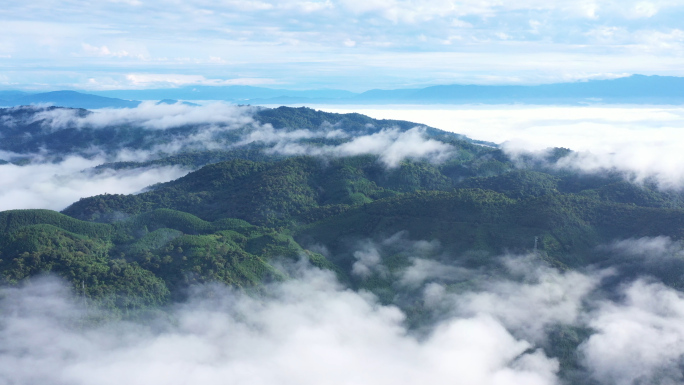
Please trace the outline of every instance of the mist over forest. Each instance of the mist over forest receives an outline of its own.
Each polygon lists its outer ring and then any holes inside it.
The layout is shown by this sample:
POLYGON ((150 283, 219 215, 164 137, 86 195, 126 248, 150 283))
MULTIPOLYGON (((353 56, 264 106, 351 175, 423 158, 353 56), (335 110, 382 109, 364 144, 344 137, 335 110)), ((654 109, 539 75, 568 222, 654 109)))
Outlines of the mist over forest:
POLYGON ((683 382, 684 357, 684 174, 679 166, 683 109, 676 107, 463 107, 446 110, 368 110, 370 116, 303 108, 143 102, 136 107, 91 110, 40 105, 0 108, 0 384, 185 384, 189 383, 284 384, 412 384, 416 383, 513 384, 671 384, 683 382))
POLYGON ((309 385, 670 385, 684 382, 684 0, 242 0, 36 0, 2 2, 0 17, 0 385, 309 385))

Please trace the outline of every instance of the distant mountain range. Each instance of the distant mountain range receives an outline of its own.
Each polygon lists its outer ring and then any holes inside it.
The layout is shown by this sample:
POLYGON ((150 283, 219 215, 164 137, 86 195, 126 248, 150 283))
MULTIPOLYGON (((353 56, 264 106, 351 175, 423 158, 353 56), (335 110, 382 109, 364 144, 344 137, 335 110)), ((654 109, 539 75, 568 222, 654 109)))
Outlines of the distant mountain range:
POLYGON ((140 102, 100 96, 72 91, 57 91, 42 93, 32 94, 15 91, 0 91, 0 106, 38 105, 41 104, 56 105, 64 107, 93 109, 104 108, 130 108, 139 106, 140 102))
POLYGON ((378 89, 357 93, 341 90, 292 90, 245 86, 191 86, 167 89, 98 91, 86 93, 71 91, 60 91, 32 94, 19 91, 0 91, 0 106, 11 106, 37 104, 49 104, 67 107, 89 108, 122 108, 138 106, 140 100, 192 100, 217 100, 240 104, 275 105, 345 104, 349 105, 386 104, 567 104, 571 105, 604 103, 663 104, 675 104, 684 103, 684 78, 676 77, 634 75, 629 77, 607 80, 598 80, 530 86, 506 85, 447 85, 410 89, 382 90, 378 89))

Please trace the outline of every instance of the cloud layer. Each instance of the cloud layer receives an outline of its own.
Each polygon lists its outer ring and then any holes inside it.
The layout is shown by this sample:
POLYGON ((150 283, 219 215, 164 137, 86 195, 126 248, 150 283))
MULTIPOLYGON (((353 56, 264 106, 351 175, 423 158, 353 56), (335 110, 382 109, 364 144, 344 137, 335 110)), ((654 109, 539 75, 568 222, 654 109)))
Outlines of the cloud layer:
MULTIPOLYGON (((505 151, 514 156, 524 152, 541 152, 550 147, 566 147, 578 152, 573 157, 563 160, 560 166, 591 172, 616 169, 637 182, 653 176, 664 188, 679 188, 684 186, 684 153, 680 150, 684 144, 684 109, 672 106, 662 107, 627 106, 623 107, 559 107, 521 106, 463 106, 454 108, 432 107, 368 109, 362 107, 353 110, 378 119, 403 119, 466 135, 473 138, 502 144, 505 151)), ((346 112, 352 109, 322 108, 332 112, 346 112)))
POLYGON ((248 106, 237 106, 224 103, 215 103, 199 106, 186 105, 181 103, 169 104, 150 102, 143 102, 138 107, 132 108, 95 110, 86 116, 81 116, 77 110, 69 109, 60 109, 46 110, 35 114, 33 121, 42 121, 52 129, 57 130, 67 128, 82 128, 86 127, 99 128, 110 126, 135 125, 154 130, 161 130, 189 125, 219 125, 230 128, 237 128, 254 123, 252 116, 256 109, 248 106))
MULTIPOLYGON (((285 267, 292 280, 267 286, 261 295, 250 295, 219 285, 196 286, 188 300, 139 321, 92 321, 101 315, 92 305, 86 310, 81 299, 55 278, 38 278, 19 287, 0 289, 0 338, 4 344, 0 356, 0 383, 85 384, 184 384, 190 382, 248 384, 380 384, 451 383, 458 377, 459 383, 477 385, 560 384, 559 361, 545 353, 549 336, 560 327, 583 328, 590 334, 576 349, 579 371, 574 378, 601 384, 681 383, 681 366, 684 362, 684 295, 673 289, 645 279, 628 280, 610 296, 601 293, 600 281, 610 272, 563 272, 541 265, 530 256, 509 256, 502 259, 505 275, 495 275, 466 290, 454 290, 440 283, 441 274, 432 274, 418 292, 425 291, 426 311, 440 311, 444 316, 421 333, 406 328, 404 311, 392 305, 382 305, 370 292, 355 292, 339 284, 332 273, 311 268, 302 263, 285 267)), ((393 245, 418 243, 396 238, 393 245)))
POLYGON ((331 273, 308 270, 300 273, 298 279, 271 287, 266 297, 254 298, 217 286, 199 288, 192 300, 171 310, 171 322, 162 317, 143 323, 111 322, 94 326, 79 324, 84 314, 65 288, 55 281, 42 280, 20 289, 3 289, 0 305, 3 314, 0 330, 4 350, 0 353, 0 377, 5 383, 80 384, 184 384, 195 382, 206 384, 334 384, 379 384, 450 383, 456 378, 465 385, 496 384, 554 384, 558 363, 537 350, 529 352, 530 344, 515 338, 496 320, 484 314, 466 318, 455 318, 441 323, 428 338, 417 339, 402 326, 403 314, 396 307, 379 305, 372 296, 352 292, 339 286, 331 273))
POLYGON ((125 170, 117 170, 107 169, 97 173, 89 169, 102 163, 103 159, 87 159, 80 157, 69 157, 58 163, 43 163, 18 166, 11 164, 0 165, 0 211, 14 209, 32 209, 39 208, 57 210, 61 210, 81 198, 107 193, 114 194, 130 194, 139 192, 149 185, 172 180, 187 174, 189 170, 178 167, 166 167, 125 170))

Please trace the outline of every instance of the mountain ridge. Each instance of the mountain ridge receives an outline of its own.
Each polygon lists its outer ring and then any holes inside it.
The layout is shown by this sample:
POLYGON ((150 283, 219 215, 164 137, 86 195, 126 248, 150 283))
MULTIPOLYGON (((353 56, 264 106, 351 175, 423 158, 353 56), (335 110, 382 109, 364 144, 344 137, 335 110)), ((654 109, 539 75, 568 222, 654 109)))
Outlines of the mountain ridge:
POLYGON ((170 100, 223 101, 240 104, 271 105, 277 104, 286 105, 326 104, 337 105, 372 104, 561 104, 577 105, 588 104, 674 104, 684 102, 684 77, 632 75, 620 78, 534 85, 488 85, 456 84, 404 89, 372 89, 360 93, 330 89, 294 90, 249 86, 186 86, 175 88, 140 90, 78 91, 79 97, 74 97, 76 91, 58 91, 36 94, 27 94, 20 91, 0 91, 0 98, 7 107, 25 104, 48 103, 65 107, 98 108, 133 108, 139 100, 170 100), (72 93, 70 98, 66 94, 60 95, 55 93, 72 93))

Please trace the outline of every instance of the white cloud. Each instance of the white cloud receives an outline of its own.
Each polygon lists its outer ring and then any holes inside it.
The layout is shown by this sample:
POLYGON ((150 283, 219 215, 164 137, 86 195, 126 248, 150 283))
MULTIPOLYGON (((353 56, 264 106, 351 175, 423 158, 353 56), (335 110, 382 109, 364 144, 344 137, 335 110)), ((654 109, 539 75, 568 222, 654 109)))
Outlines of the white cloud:
MULTIPOLYGON (((684 294, 660 284, 637 279, 606 297, 598 286, 606 272, 587 274, 558 271, 529 256, 504 258, 504 275, 497 268, 471 285, 454 290, 434 281, 418 289, 428 310, 436 308, 451 310, 417 334, 405 327, 405 314, 393 305, 381 305, 371 293, 350 291, 335 280, 334 274, 307 267, 304 263, 282 267, 292 279, 266 286, 258 297, 216 284, 191 288, 189 300, 145 321, 80 322, 97 311, 91 306, 89 315, 80 308, 82 301, 54 279, 37 279, 21 288, 0 288, 0 338, 4 343, 0 356, 0 377, 10 383, 75 384, 184 384, 188 382, 250 384, 413 384, 420 383, 449 384, 457 377, 459 383, 469 385, 560 384, 558 361, 545 355, 542 349, 551 326, 568 325, 586 328, 592 334, 575 352, 580 361, 579 381, 621 385, 640 383, 681 383, 684 358, 684 294)), ((440 247, 432 242, 406 240, 404 232, 372 245, 374 249, 395 247, 407 253, 434 253, 440 247)), ((620 247, 628 248, 631 243, 644 250, 662 250, 667 239, 624 240, 620 247)))
MULTIPOLYGON (((467 269, 460 267, 446 265, 438 261, 421 258, 412 258, 411 265, 401 272, 399 282, 402 286, 406 286, 415 288, 420 286, 427 281, 438 280, 441 282, 457 281, 467 277, 471 274, 467 269)), ((434 298, 434 292, 430 297, 434 298)))
POLYGON ((360 249, 353 252, 353 256, 356 260, 352 266, 352 274, 365 279, 370 277, 376 274, 383 278, 386 278, 389 272, 387 268, 382 264, 382 256, 381 258, 379 247, 372 242, 366 241, 360 249))
POLYGON ((335 146, 328 145, 319 147, 309 146, 289 141, 279 142, 268 151, 289 155, 340 156, 354 156, 364 154, 374 154, 379 155, 381 161, 389 167, 396 167, 405 158, 426 159, 438 163, 444 161, 455 152, 453 146, 425 137, 424 128, 416 127, 403 132, 398 129, 384 129, 377 133, 355 137, 349 141, 335 146))
POLYGON ((584 356, 584 364, 588 367, 595 378, 605 384, 627 385, 639 383, 655 383, 668 384, 681 383, 684 379, 680 366, 684 363, 684 296, 680 292, 659 284, 637 281, 623 289, 624 300, 617 302, 604 302, 592 316, 588 325, 597 331, 579 348, 584 356))
POLYGON ((684 248, 681 242, 673 241, 670 237, 662 236, 656 237, 644 237, 636 239, 626 239, 616 241, 601 248, 614 251, 623 255, 634 256, 642 256, 652 260, 657 260, 664 256, 671 257, 681 257, 684 253, 684 248))
MULTIPOLYGON (((274 129, 270 124, 262 125, 254 120, 255 107, 238 106, 216 103, 203 106, 191 106, 178 103, 172 105, 146 102, 135 108, 96 110, 82 117, 77 109, 37 109, 31 121, 41 121, 48 131, 69 128, 95 128, 126 126, 136 126, 154 131, 191 125, 199 126, 193 132, 170 139, 152 143, 143 149, 115 148, 108 150, 96 147, 82 148, 75 153, 94 158, 88 159, 73 155, 56 163, 47 162, 55 156, 44 149, 40 154, 22 154, 31 157, 33 163, 25 166, 1 165, 0 196, 5 204, 0 204, 0 210, 23 208, 47 208, 60 210, 82 197, 106 193, 136 193, 148 185, 177 178, 190 171, 172 167, 115 171, 110 169, 97 173, 83 171, 105 162, 118 161, 144 161, 155 158, 162 154, 173 154, 190 149, 211 150, 235 148, 252 143, 264 144, 272 147, 266 151, 291 155, 340 156, 376 154, 385 165, 395 168, 404 158, 419 158, 439 162, 453 154, 453 147, 425 137, 423 128, 414 128, 405 132, 395 129, 384 130, 374 134, 358 136, 340 145, 317 146, 299 142, 309 138, 343 139, 349 135, 335 126, 325 123, 317 130, 299 129, 274 129), (243 139, 235 143, 227 141, 220 135, 239 129, 243 139)), ((17 154, 0 154, 5 159, 17 158, 17 154)), ((7 119, 2 124, 11 126, 16 123, 7 119)))
POLYGON ((107 169, 99 173, 86 170, 103 162, 103 159, 86 159, 78 157, 69 157, 58 163, 47 163, 18 166, 11 164, 0 165, 0 211, 14 209, 44 209, 61 210, 81 198, 107 193, 130 194, 138 192, 152 184, 169 181, 185 175, 189 171, 176 167, 164 167, 148 169, 120 170, 107 169))
MULTIPOLYGON (((306 129, 295 129, 291 130, 281 129, 275 129, 271 124, 267 124, 258 126, 254 126, 253 130, 244 135, 243 139, 235 144, 235 147, 257 142, 271 145, 284 146, 303 139, 317 138, 336 139, 341 139, 350 136, 342 130, 335 127, 329 124, 324 123, 319 130, 313 131, 306 129)), ((306 147, 304 144, 300 146, 306 147)))
POLYGON ((108 0, 109 2, 116 3, 122 3, 127 4, 133 6, 139 6, 143 4, 140 0, 108 0))
POLYGON ((575 168, 582 171, 591 172, 613 169, 623 172, 627 178, 638 182, 654 176, 663 188, 678 188, 684 186, 684 153, 680 150, 684 144, 684 109, 677 106, 620 106, 600 107, 512 106, 461 106, 443 107, 407 106, 371 109, 362 107, 354 108, 325 107, 317 106, 322 110, 341 113, 353 111, 365 114, 377 119, 403 119, 466 135, 474 139, 503 143, 504 150, 514 156, 526 151, 540 152, 549 147, 566 147, 578 152, 574 156, 563 161, 560 166, 575 168))
POLYGON ((612 0, 552 1, 530 0, 503 2, 495 0, 425 0, 228 1, 214 2, 200 0, 169 4, 158 1, 108 1, 85 5, 80 2, 39 0, 29 4, 19 3, 3 8, 2 24, 14 33, 0 36, 0 47, 8 47, 14 63, 12 78, 20 85, 57 88, 71 86, 88 87, 88 79, 133 77, 125 84, 129 87, 170 87, 184 84, 292 84, 298 87, 331 87, 362 89, 446 83, 457 81, 478 82, 481 76, 494 74, 500 79, 516 77, 527 83, 537 83, 540 72, 556 79, 566 72, 612 72, 682 74, 679 43, 658 36, 680 28, 675 17, 684 7, 680 0, 612 0), (605 39, 606 28, 616 28, 620 38, 605 39), (540 23, 543 29, 521 20, 520 15, 540 23), (74 62, 75 51, 90 58, 74 62), (650 35, 659 44, 648 44, 642 35, 650 35), (360 49, 348 50, 352 40, 360 49), (41 63, 55 63, 54 68, 46 68, 41 63), (186 78, 195 73, 204 78, 186 78), (230 73, 232 80, 220 79, 230 73))
POLYGON ((661 30, 642 30, 634 33, 634 39, 639 46, 644 50, 657 51, 667 50, 671 52, 676 52, 681 53, 684 49, 684 30, 677 28, 663 31, 661 30))
POLYGON ((68 291, 55 282, 42 280, 21 289, 3 289, 5 295, 0 296, 0 337, 3 341, 3 349, 0 353, 0 376, 11 383, 74 384, 186 384, 192 382, 219 384, 228 381, 233 384, 413 384, 420 383, 447 384, 457 379, 460 384, 471 385, 555 384, 558 363, 538 351, 529 352, 530 344, 514 338, 495 320, 484 315, 450 319, 442 323, 426 338, 418 339, 410 335, 402 324, 404 316, 396 307, 379 305, 371 296, 359 294, 339 287, 332 274, 309 270, 295 280, 267 288, 267 296, 252 297, 217 286, 197 290, 188 303, 176 307, 171 313, 172 323, 162 317, 146 324, 111 322, 98 325, 78 326, 82 312, 68 297, 68 291))
MULTIPOLYGON (((168 74, 127 74, 126 79, 131 86, 136 87, 143 87, 148 88, 157 87, 161 88, 166 87, 175 87, 187 85, 229 86, 232 85, 256 85, 275 84, 274 80, 266 78, 247 78, 225 79, 209 79, 204 76, 200 75, 168 74)), ((226 63, 218 57, 210 57, 209 62, 214 64, 219 63, 226 63)))
POLYGON ((466 314, 488 314, 496 318, 504 325, 530 341, 539 342, 544 340, 547 327, 560 324, 569 325, 578 325, 583 311, 583 302, 597 286, 602 278, 601 274, 590 276, 572 271, 563 273, 544 266, 543 262, 530 256, 506 259, 509 272, 522 274, 524 278, 521 282, 507 280, 485 280, 480 291, 454 297, 459 309, 466 314))
POLYGON ((143 60, 146 59, 146 56, 142 54, 133 54, 125 50, 111 51, 108 47, 104 45, 100 47, 94 46, 84 43, 82 47, 84 53, 91 56, 102 57, 115 57, 119 58, 128 57, 132 57, 143 60))
POLYGON ((47 110, 37 113, 33 121, 45 120, 45 124, 55 130, 67 127, 88 127, 101 128, 107 126, 134 124, 150 129, 156 129, 160 130, 187 125, 226 125, 228 129, 242 127, 254 123, 253 116, 256 108, 241 106, 236 106, 224 103, 213 103, 202 106, 185 105, 181 103, 171 104, 158 104, 154 102, 144 102, 134 108, 94 110, 91 114, 84 116, 79 116, 76 110, 63 109, 47 110))

